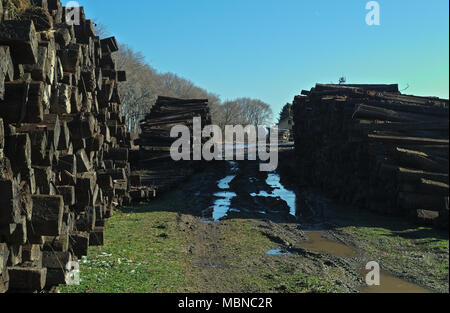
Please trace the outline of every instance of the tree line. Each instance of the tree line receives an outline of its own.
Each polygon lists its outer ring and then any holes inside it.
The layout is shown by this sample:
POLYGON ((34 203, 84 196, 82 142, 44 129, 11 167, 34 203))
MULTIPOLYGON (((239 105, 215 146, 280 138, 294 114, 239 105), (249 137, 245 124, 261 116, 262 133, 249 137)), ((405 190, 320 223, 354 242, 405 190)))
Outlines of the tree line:
POLYGON ((273 113, 269 105, 258 99, 252 99, 244 97, 233 100, 222 101, 219 95, 210 92, 197 86, 189 80, 172 73, 161 73, 146 62, 142 53, 134 50, 129 46, 125 44, 120 44, 120 49, 114 55, 118 70, 125 70, 127 73, 127 81, 120 84, 120 91, 122 98, 122 113, 131 132, 139 133, 139 123, 151 109, 156 100, 159 95, 182 98, 208 99, 213 123, 223 128, 226 125, 264 125, 270 123, 272 119, 273 113))

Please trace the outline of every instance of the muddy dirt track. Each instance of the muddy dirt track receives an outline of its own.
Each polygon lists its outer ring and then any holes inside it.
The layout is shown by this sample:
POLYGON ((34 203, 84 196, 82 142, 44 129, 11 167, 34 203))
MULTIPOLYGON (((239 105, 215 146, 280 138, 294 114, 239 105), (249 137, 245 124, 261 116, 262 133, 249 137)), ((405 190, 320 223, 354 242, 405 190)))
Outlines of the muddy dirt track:
MULTIPOLYGON (((263 291, 286 292, 448 292, 448 249, 436 249, 420 242, 421 237, 416 226, 400 220, 338 206, 321 194, 312 190, 302 189, 283 181, 283 174, 259 172, 257 162, 242 161, 238 162, 220 162, 209 166, 208 170, 195 175, 178 194, 185 195, 184 204, 178 216, 178 227, 187 237, 189 244, 186 250, 192 260, 192 267, 187 274, 194 283, 185 291, 194 292, 259 292, 263 291), (371 261, 378 261, 382 268, 382 286, 368 288, 363 278, 365 265, 371 261), (259 238, 270 239, 270 247, 259 238), (286 281, 289 276, 298 277, 293 281, 286 281)), ((441 239, 448 240, 448 234, 427 230, 432 233, 424 235, 437 241, 441 239)))

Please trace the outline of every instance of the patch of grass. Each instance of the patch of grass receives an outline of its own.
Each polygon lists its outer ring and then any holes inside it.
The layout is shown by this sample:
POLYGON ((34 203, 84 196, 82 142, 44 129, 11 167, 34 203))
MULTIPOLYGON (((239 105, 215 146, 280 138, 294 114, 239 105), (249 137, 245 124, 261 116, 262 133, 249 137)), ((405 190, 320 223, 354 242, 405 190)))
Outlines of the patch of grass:
POLYGON ((385 228, 365 227, 356 227, 353 226, 341 228, 340 231, 349 235, 357 242, 362 250, 366 252, 366 256, 379 262, 381 266, 395 273, 408 273, 409 278, 413 277, 422 284, 427 285, 431 288, 443 291, 448 290, 449 282, 448 278, 449 272, 449 239, 444 236, 432 228, 420 227, 399 231, 393 231, 385 228))
POLYGON ((287 267, 281 264, 275 272, 278 277, 271 283, 277 285, 271 289, 278 291, 293 293, 332 293, 335 289, 332 285, 326 282, 323 278, 316 276, 306 274, 300 270, 295 270, 297 269, 287 267))
POLYGON ((82 293, 143 293, 184 292, 187 283, 184 275, 187 265, 186 252, 182 250, 186 245, 186 240, 177 229, 177 213, 159 211, 158 202, 132 209, 126 207, 122 213, 117 213, 109 220, 105 235, 106 241, 104 247, 90 247, 88 258, 83 258, 80 262, 81 282, 80 286, 61 286, 61 292, 82 293))
POLYGON ((227 226, 223 232, 225 249, 233 252, 233 256, 230 265, 235 268, 233 270, 238 277, 234 282, 243 286, 239 289, 255 292, 318 293, 325 293, 334 291, 335 287, 320 277, 306 274, 298 266, 298 255, 270 256, 266 254, 268 250, 275 248, 273 243, 265 236, 261 232, 253 220, 239 219, 227 220, 227 226))
POLYGON ((427 239, 419 240, 418 239, 418 244, 421 244, 430 249, 440 250, 440 251, 444 252, 449 251, 449 241, 447 240, 443 240, 435 238, 425 238, 427 239))

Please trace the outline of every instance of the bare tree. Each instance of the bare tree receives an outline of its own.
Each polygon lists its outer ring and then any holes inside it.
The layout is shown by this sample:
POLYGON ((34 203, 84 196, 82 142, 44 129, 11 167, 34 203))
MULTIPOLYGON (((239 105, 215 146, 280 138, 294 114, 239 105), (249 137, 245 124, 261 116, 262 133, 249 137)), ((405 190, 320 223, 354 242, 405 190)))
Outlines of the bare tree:
MULTIPOLYGON (((269 121, 272 115, 272 112, 269 105, 259 100, 247 98, 241 98, 231 101, 221 102, 219 95, 211 93, 197 86, 192 82, 173 73, 160 73, 146 62, 144 57, 141 53, 134 50, 126 44, 120 44, 119 51, 114 54, 117 69, 126 71, 127 75, 127 81, 120 84, 120 93, 122 97, 122 113, 131 132, 138 133, 140 130, 139 123, 151 109, 159 95, 174 97, 185 98, 208 99, 212 119, 213 123, 222 127, 232 124, 240 124, 244 125, 248 124, 261 125, 269 121)), ((108 35, 107 29, 101 23, 96 23, 96 27, 97 33, 103 37, 108 35)))
POLYGON ((100 23, 97 18, 95 18, 93 19, 95 30, 96 35, 101 37, 102 38, 110 36, 110 34, 107 28, 104 24, 100 23))
POLYGON ((239 98, 235 100, 241 107, 241 116, 240 118, 241 122, 245 122, 246 124, 259 125, 263 125, 269 122, 272 117, 273 113, 269 105, 260 100, 247 98, 239 98))

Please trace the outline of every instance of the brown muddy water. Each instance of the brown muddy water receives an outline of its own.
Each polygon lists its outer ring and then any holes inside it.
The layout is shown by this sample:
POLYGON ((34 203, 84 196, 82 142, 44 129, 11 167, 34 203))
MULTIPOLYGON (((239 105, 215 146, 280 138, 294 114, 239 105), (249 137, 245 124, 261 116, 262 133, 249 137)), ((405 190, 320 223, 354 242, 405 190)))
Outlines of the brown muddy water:
MULTIPOLYGON (((323 232, 317 231, 312 232, 306 232, 306 234, 310 239, 310 241, 301 244, 302 248, 312 251, 325 253, 340 257, 354 257, 358 255, 357 249, 332 240, 328 239, 323 232)), ((359 288, 359 291, 363 293, 431 293, 431 291, 415 284, 409 282, 403 279, 396 277, 389 273, 381 270, 380 275, 380 286, 366 286, 359 288)), ((362 270, 359 272, 364 281, 365 279, 366 272, 362 270)))
MULTIPOLYGON (((432 293, 432 291, 402 279, 398 278, 387 272, 381 270, 380 277, 380 286, 366 286, 359 288, 359 291, 363 293, 432 293)), ((362 275, 364 279, 366 273, 363 271, 361 271, 361 275, 362 275)))
MULTIPOLYGON (((250 197, 254 199, 263 198, 273 198, 286 203, 290 210, 282 214, 294 216, 298 222, 302 222, 303 218, 299 211, 303 209, 297 205, 297 193, 287 189, 283 184, 278 173, 268 173, 266 179, 255 179, 252 172, 245 172, 245 167, 242 172, 238 162, 228 162, 228 170, 225 177, 217 181, 217 186, 218 192, 214 193, 215 201, 208 211, 211 216, 206 220, 220 221, 227 217, 230 212, 239 213, 241 209, 247 210, 252 209, 260 214, 265 214, 265 208, 260 207, 247 202, 240 203, 240 191, 235 188, 245 188, 245 186, 236 185, 232 185, 233 181, 241 176, 248 177, 247 183, 251 186, 257 186, 258 191, 249 193, 250 197), (231 200, 235 201, 233 206, 231 200)), ((299 244, 303 248, 315 252, 328 254, 340 258, 360 258, 361 252, 356 248, 327 238, 326 232, 325 228, 315 226, 304 232, 310 240, 299 244)), ((380 276, 381 282, 381 286, 364 286, 358 289, 363 293, 429 293, 431 291, 381 270, 380 276)), ((290 251, 283 247, 267 251, 267 254, 275 256, 292 255, 290 251)), ((366 271, 360 271, 361 278, 365 281, 366 271)), ((303 227, 308 228, 306 224, 302 224, 303 227)))
POLYGON ((350 257, 357 256, 358 253, 356 249, 335 241, 326 238, 324 232, 315 231, 313 232, 306 232, 306 234, 310 240, 301 244, 302 248, 315 252, 321 252, 330 254, 339 257, 350 257))

